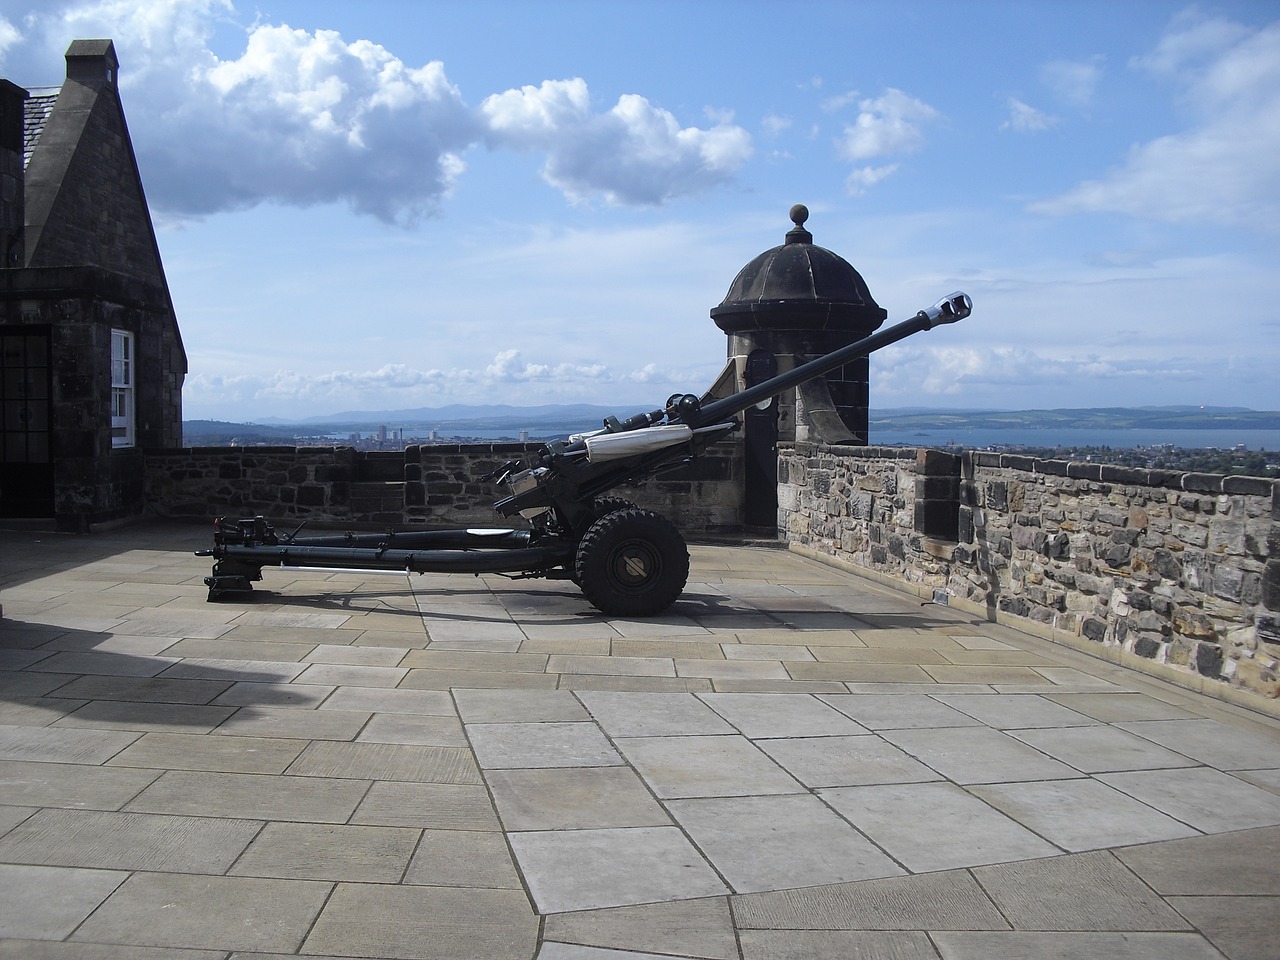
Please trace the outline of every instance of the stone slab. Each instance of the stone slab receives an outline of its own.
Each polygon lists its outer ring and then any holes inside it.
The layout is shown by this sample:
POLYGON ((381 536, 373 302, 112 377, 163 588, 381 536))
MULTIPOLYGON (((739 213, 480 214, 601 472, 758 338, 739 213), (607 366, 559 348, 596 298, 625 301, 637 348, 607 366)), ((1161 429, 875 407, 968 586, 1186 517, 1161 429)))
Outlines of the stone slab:
POLYGON ((738 929, 795 930, 1007 930, 1010 926, 970 873, 956 870, 919 875, 736 896, 730 900, 738 929))
POLYGON ((623 692, 678 693, 709 692, 716 688, 711 679, 694 677, 662 677, 561 675, 558 687, 576 692, 596 690, 623 692))
POLYGON ((975 868, 973 874, 1015 929, 1023 930, 1064 931, 1179 931, 1191 929, 1189 924, 1109 852, 1101 851, 975 868))
POLYGON ((690 899, 727 894, 727 889, 681 831, 674 827, 642 827, 630 828, 511 833, 510 842, 540 913, 556 913, 668 900, 690 899))
POLYGON ((1044 697, 1033 695, 953 695, 939 694, 937 700, 992 727, 1002 730, 1047 727, 1063 727, 1096 724, 1095 720, 1083 714, 1079 714, 1044 697))
POLYGON ((157 732, 146 733, 112 758, 109 765, 163 769, 179 769, 271 774, 282 773, 303 751, 305 744, 299 740, 252 737, 220 737, 191 734, 157 732))
POLYGON ((356 738, 358 742, 394 743, 449 747, 468 747, 461 722, 457 718, 378 713, 373 715, 356 738))
POLYGON ((804 793, 804 787, 748 740, 738 736, 686 736, 679 737, 622 738, 614 742, 660 799, 804 793))
POLYGON ((316 710, 298 707, 246 706, 240 708, 214 731, 218 735, 304 740, 350 740, 357 736, 373 716, 367 712, 330 709, 316 710))
POLYGON ((938 932, 931 935, 943 960, 1026 960, 1030 958, 1060 960, 1220 960, 1224 957, 1200 935, 1188 933, 1155 933, 1133 932, 1114 933, 962 932, 938 932))
POLYGON ((478 763, 486 769, 605 766, 622 764, 622 759, 595 724, 587 722, 547 722, 543 723, 498 723, 470 724, 467 729, 478 763))
POLYGON ((397 827, 299 823, 268 823, 243 852, 229 873, 233 875, 275 878, 390 883, 399 882, 414 852, 419 830, 397 827))
POLYGON ((1180 719, 1195 719, 1194 714, 1165 702, 1143 694, 1118 692, 1114 693, 1046 693, 1045 697, 1074 711, 1104 722, 1180 719))
POLYGON ((287 771, 293 777, 338 777, 374 780, 400 780, 476 784, 480 783, 479 774, 469 750, 458 747, 444 747, 409 744, 322 741, 309 744, 287 771))
POLYGON ((186 658, 167 668, 161 676, 165 679, 191 679, 224 680, 235 682, 287 683, 295 680, 306 668, 305 664, 267 660, 239 660, 215 658, 186 658))
POLYGON ((304 708, 315 708, 324 703, 334 692, 335 688, 330 686, 289 682, 268 682, 246 681, 233 683, 213 701, 214 703, 241 706, 292 706, 304 708))
POLYGON ((877 736, 826 736, 757 741, 756 745, 801 782, 811 788, 888 783, 920 782, 940 779, 938 773, 877 736))
POLYGON ((365 687, 396 687, 409 671, 400 667, 326 662, 313 662, 297 676, 297 682, 324 685, 353 685, 365 687))
POLYGON ((505 828, 514 831, 669 825, 670 819, 637 775, 629 767, 596 767, 487 770, 485 776, 505 828))
POLYGON ((254 639, 244 639, 234 630, 218 639, 201 639, 193 638, 183 639, 163 649, 168 657, 228 659, 233 660, 273 660, 285 662, 301 661, 316 648, 316 643, 275 641, 264 638, 254 639))
MULTIPOLYGON (((195 949, 146 947, 88 942, 48 941, 8 939, 0 941, 0 959, 5 960, 226 960, 227 951, 210 951, 195 949)), ((267 955, 257 954, 258 958, 270 959, 267 955)))
POLYGON ((497 831, 501 829, 488 793, 483 786, 464 784, 446 784, 394 781, 378 781, 371 786, 350 819, 350 823, 424 828, 497 831))
POLYGON ((1116 856, 1161 895, 1230 896, 1275 895, 1280 889, 1280 861, 1275 854, 1280 848, 1280 826, 1198 838, 1146 844, 1115 851, 1116 856))
POLYGON ((671 658, 657 657, 600 657, 565 655, 552 655, 546 669, 552 673, 596 675, 614 675, 660 677, 676 677, 675 667, 671 658))
POLYGON ((870 960, 937 960, 938 956, 928 936, 924 932, 834 931, 800 930, 747 930, 742 933, 742 960, 849 960, 855 958, 870 960))
POLYGON ((467 723, 576 721, 589 719, 587 712, 580 701, 571 692, 563 690, 524 690, 456 689, 453 694, 460 717, 467 723))
POLYGON ((224 873, 263 826, 257 821, 102 811, 52 809, 39 811, 0 839, 0 859, 7 862, 108 869, 224 873))
POLYGON ((160 776, 160 771, 117 768, 90 765, 64 764, 30 761, 0 761, 0 794, 4 803, 43 807, 116 810, 120 808, 160 776))
POLYGON ((1170 905, 1189 920, 1214 945, 1232 960, 1275 960, 1277 949, 1274 919, 1280 906, 1280 896, 1219 896, 1175 897, 1169 898, 1170 905))
POLYGON ((582 691, 577 695, 596 721, 611 737, 665 736, 733 733, 733 727, 695 696, 682 693, 643 693, 608 691, 582 691))
MULTIPOLYGON (((559 683, 556 673, 518 673, 486 672, 470 670, 446 670, 413 668, 401 683, 399 690, 447 691, 455 688, 530 689, 555 689, 559 683)), ((598 658, 606 663, 609 658, 598 658)))
POLYGON ((784 661, 788 673, 794 680, 834 680, 850 682, 898 683, 929 683, 933 679, 917 664, 784 661))
POLYGON ((26 761, 77 764, 102 764, 124 749, 142 734, 136 732, 84 729, 20 726, 0 726, 0 761, 26 761))
POLYGON ((1098 775, 1098 779, 1135 798, 1208 834, 1280 824, 1280 796, 1214 769, 1201 767, 1185 769, 1142 771, 1098 775))
POLYGON ((820 797, 894 858, 915 873, 944 870, 998 862, 1054 856, 1062 851, 1026 828, 955 785, 944 783, 892 784, 822 790, 820 797))
POLYGON ((1122 728, 1214 768, 1226 771, 1236 770, 1269 769, 1280 767, 1280 737, 1273 739, 1208 719, 1136 721, 1116 724, 1122 728))
POLYGON ((904 871, 818 799, 809 795, 720 798, 670 801, 666 807, 737 894, 899 875, 904 871))
POLYGON ((54 726, 90 728, 101 730, 127 730, 199 734, 208 732, 224 722, 236 712, 236 708, 187 704, 115 701, 98 700, 86 703, 74 712, 57 721, 54 726))
POLYGON ((715 681, 750 680, 790 680, 791 676, 781 662, 770 660, 713 660, 675 659, 676 674, 681 677, 698 678, 706 678, 715 681))
MULTIPOLYGON (((127 877, 125 872, 11 864, 0 864, 0 888, 5 892, 0 898, 0 938, 23 938, 61 940, 73 932, 127 877)), ((25 957, 34 955, 24 950, 8 955, 25 957)), ((0 942, 0 956, 6 956, 6 948, 0 942)))
POLYGON ((372 644, 356 645, 323 643, 316 646, 300 658, 308 662, 319 663, 395 667, 405 658, 407 651, 406 647, 378 646, 372 644))
POLYGON ((741 733, 750 739, 848 736, 868 733, 866 729, 819 699, 808 695, 754 693, 714 693, 699 695, 699 699, 723 717, 741 733))
POLYGON ((346 822, 370 786, 367 781, 310 777, 275 776, 181 771, 170 771, 162 775, 127 805, 127 810, 169 814, 287 821, 346 822))
POLYGON ((1196 836, 1197 830, 1094 779, 1081 779, 1020 783, 976 785, 969 788, 972 793, 1065 850, 1073 852, 1196 836))
POLYGON ((1011 735, 1043 752, 1087 773, 1096 773, 1195 766, 1193 760, 1113 726, 1050 728, 1009 731, 1011 735))
POLYGON ((760 644, 720 643, 721 657, 732 660, 744 660, 803 661, 816 659, 811 651, 801 646, 777 644, 760 644))
POLYGON ((153 677, 180 661, 175 657, 139 656, 95 650, 65 651, 52 654, 42 659, 37 669, 44 672, 108 676, 153 677))
POLYGON ((465 889, 416 886, 393 886, 339 883, 305 942, 305 954, 376 957, 391 960, 527 960, 534 955, 539 923, 521 891, 465 889))
POLYGON ((291 953, 298 949, 330 892, 331 884, 312 881, 149 873, 137 873, 130 877, 73 935, 73 940, 157 946, 291 953), (236 922, 228 924, 227 917, 236 917, 236 922))
POLYGON ((401 882, 419 885, 516 890, 522 889, 520 877, 516 873, 504 836, 497 832, 429 829, 422 831, 420 840, 401 882))
POLYGON ((977 726, 979 721, 926 694, 903 694, 891 696, 872 694, 820 695, 820 699, 849 716, 870 730, 927 728, 958 726, 977 726))
POLYGON ((1078 777, 1078 771, 1058 761, 1051 759, 1008 735, 986 727, 960 727, 928 730, 884 730, 879 734, 956 783, 1003 782, 1078 777))
POLYGON ((738 960, 739 955, 727 898, 714 898, 666 902, 550 915, 545 920, 544 937, 547 943, 656 952, 660 955, 696 957, 702 960, 738 960))
POLYGON ((342 686, 324 700, 320 709, 361 712, 405 713, 439 716, 456 716, 453 700, 446 690, 423 690, 399 688, 393 689, 350 686, 342 686))

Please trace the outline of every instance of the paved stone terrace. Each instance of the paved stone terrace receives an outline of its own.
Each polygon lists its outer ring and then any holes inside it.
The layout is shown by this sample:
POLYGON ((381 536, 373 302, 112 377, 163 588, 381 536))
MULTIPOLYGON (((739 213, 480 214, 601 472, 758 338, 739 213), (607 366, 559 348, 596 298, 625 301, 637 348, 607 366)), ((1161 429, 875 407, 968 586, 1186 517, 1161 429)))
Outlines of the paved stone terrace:
POLYGON ((1083 958, 1272 960, 1280 898, 1280 724, 777 550, 695 545, 690 586, 670 615, 638 622, 600 618, 569 583, 268 570, 260 591, 244 602, 205 603, 206 528, 147 525, 86 537, 0 532, 0 957, 156 960, 296 956, 507 960, 734 960, 1083 958))

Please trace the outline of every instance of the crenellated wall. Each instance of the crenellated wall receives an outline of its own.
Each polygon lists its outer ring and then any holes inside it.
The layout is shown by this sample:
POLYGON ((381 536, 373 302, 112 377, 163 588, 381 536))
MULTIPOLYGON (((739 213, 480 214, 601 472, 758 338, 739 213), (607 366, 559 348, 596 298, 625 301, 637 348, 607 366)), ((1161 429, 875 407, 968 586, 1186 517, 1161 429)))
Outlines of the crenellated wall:
POLYGON ((978 452, 951 455, 939 452, 796 444, 779 451, 779 530, 792 548, 1012 625, 1148 669, 1247 690, 1274 700, 1280 693, 1280 482, 1255 478, 1145 470, 978 452))
MULTIPOLYGON (((148 450, 146 457, 146 500, 148 512, 162 517, 205 520, 224 515, 359 526, 418 525, 425 527, 506 526, 514 521, 499 517, 492 507, 507 492, 484 478, 502 463, 533 454, 541 445, 533 443, 415 444, 400 452, 362 452, 349 447, 207 447, 148 450)), ((616 494, 673 518, 693 535, 733 532, 742 527, 742 458, 740 441, 727 441, 715 445, 696 461, 639 486, 617 489, 616 494)))

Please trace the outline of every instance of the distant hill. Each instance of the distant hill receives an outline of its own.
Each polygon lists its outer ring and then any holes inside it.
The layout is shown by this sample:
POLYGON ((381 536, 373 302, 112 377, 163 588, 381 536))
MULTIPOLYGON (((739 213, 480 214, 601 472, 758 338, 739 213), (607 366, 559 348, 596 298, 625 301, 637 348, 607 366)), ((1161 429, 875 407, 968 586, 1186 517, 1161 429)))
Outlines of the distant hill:
MULTIPOLYGON (((598 428, 605 416, 637 413, 640 406, 619 408, 583 404, 530 406, 456 404, 443 407, 380 411, 354 411, 290 421, 269 417, 249 424, 204 420, 184 421, 184 435, 187 445, 225 445, 231 443, 293 443, 296 439, 332 436, 338 442, 350 433, 371 433, 383 426, 420 438, 435 430, 440 438, 503 434, 514 437, 527 430, 532 438, 553 437, 598 428)), ((1259 411, 1238 407, 1169 406, 1128 408, 1124 407, 963 411, 920 408, 870 410, 870 425, 873 430, 980 429, 1155 429, 1280 430, 1280 411, 1259 411)))

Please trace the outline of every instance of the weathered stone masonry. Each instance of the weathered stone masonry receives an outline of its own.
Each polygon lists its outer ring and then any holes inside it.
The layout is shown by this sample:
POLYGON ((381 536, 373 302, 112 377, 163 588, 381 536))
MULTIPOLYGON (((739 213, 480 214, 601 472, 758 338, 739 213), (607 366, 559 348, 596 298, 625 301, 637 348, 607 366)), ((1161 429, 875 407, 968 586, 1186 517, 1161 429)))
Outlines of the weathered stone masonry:
POLYGON ((796 551, 833 561, 912 588, 926 598, 940 590, 950 602, 1056 639, 1092 644, 1116 658, 1165 665, 1185 674, 1223 681, 1275 699, 1280 692, 1280 484, 1266 479, 1145 470, 978 452, 950 455, 936 451, 822 446, 798 443, 779 452, 779 530, 796 551))
MULTIPOLYGON (((220 515, 263 516, 281 523, 307 521, 331 524, 443 527, 508 525, 514 521, 499 518, 492 506, 505 493, 485 477, 504 462, 534 454, 538 443, 415 444, 400 452, 361 452, 349 447, 254 447, 155 449, 146 451, 146 502, 148 512, 161 517, 204 520, 220 515)), ((636 487, 617 489, 614 493, 676 519, 687 532, 701 534, 737 531, 742 525, 742 444, 731 441, 715 445, 693 463, 636 487)))

